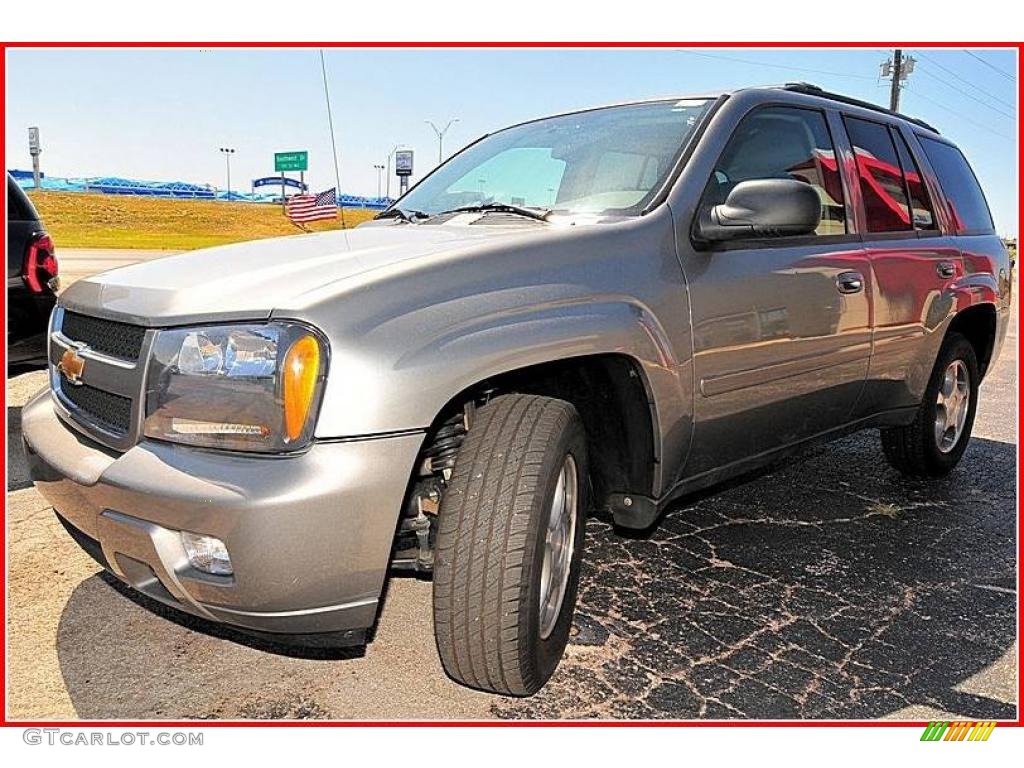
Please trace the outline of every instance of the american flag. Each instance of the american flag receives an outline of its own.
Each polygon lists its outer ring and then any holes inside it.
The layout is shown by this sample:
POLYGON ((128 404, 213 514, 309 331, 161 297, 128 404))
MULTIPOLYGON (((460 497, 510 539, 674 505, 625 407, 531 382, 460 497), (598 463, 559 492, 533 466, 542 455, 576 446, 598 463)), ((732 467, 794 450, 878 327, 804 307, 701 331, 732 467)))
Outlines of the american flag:
POLYGON ((332 188, 316 195, 308 194, 295 195, 287 199, 286 206, 286 215, 294 222, 304 222, 336 218, 338 214, 337 207, 336 188, 332 188))

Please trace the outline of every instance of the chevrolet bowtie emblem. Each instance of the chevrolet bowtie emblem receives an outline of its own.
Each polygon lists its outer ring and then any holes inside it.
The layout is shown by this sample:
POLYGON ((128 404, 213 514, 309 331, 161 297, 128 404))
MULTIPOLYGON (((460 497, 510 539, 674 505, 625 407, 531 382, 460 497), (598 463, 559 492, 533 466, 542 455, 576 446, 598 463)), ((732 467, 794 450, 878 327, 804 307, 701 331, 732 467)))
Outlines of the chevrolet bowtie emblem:
POLYGON ((57 367, 59 371, 63 374, 69 383, 76 386, 82 384, 81 377, 83 373, 86 360, 78 354, 79 350, 74 348, 69 348, 63 353, 57 367))

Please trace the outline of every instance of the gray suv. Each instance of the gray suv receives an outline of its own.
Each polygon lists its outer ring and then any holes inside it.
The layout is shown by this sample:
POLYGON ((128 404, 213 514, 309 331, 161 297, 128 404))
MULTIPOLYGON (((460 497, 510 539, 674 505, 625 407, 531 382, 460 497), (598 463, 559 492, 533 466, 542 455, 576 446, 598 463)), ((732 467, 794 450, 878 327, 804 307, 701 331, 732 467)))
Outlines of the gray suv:
POLYGON ((888 462, 906 474, 936 478, 953 470, 968 444, 981 382, 1004 341, 1010 304, 1009 261, 975 177, 959 149, 925 123, 803 84, 597 108, 531 121, 487 135, 441 165, 375 221, 351 230, 232 245, 136 265, 77 282, 62 295, 49 325, 50 388, 24 408, 22 424, 33 477, 73 537, 106 568, 137 591, 189 613, 293 642, 365 643, 374 625, 386 576, 402 570, 432 575, 434 625, 440 657, 451 678, 475 688, 514 695, 533 694, 549 679, 564 651, 572 622, 588 510, 605 510, 621 528, 646 529, 677 499, 812 443, 875 427, 888 462))

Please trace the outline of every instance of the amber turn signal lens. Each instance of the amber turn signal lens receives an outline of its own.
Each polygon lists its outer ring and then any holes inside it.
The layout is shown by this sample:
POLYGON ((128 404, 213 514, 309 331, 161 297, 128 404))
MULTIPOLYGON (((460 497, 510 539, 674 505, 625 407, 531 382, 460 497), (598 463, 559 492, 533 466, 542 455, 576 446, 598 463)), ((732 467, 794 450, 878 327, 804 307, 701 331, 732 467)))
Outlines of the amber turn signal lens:
POLYGON ((320 345, 312 335, 306 335, 293 342, 286 355, 282 372, 285 425, 286 436, 289 443, 302 436, 311 407, 320 368, 320 345))

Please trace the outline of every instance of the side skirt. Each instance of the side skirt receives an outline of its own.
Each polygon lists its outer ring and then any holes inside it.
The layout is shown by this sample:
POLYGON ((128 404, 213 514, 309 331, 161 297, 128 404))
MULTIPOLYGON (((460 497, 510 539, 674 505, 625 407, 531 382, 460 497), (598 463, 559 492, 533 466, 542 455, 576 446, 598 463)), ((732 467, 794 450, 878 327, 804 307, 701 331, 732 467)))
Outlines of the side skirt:
POLYGON ((609 496, 609 506, 616 525, 631 530, 645 530, 654 526, 669 505, 681 498, 770 465, 781 459, 804 451, 811 447, 827 443, 865 429, 882 427, 903 426, 912 422, 918 410, 916 406, 884 411, 814 435, 804 439, 680 480, 659 499, 641 495, 617 493, 609 496))

